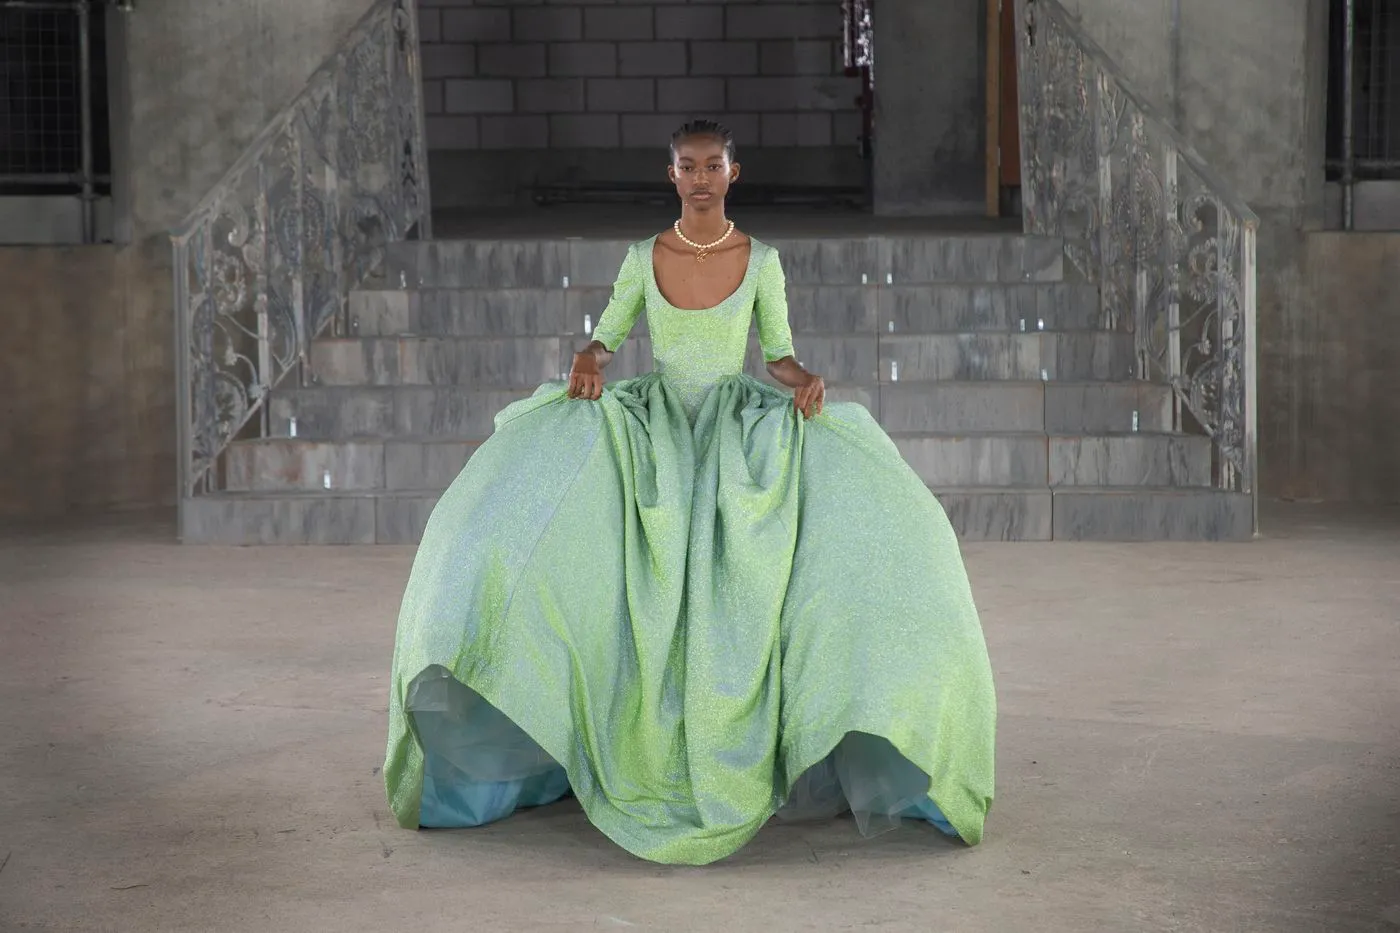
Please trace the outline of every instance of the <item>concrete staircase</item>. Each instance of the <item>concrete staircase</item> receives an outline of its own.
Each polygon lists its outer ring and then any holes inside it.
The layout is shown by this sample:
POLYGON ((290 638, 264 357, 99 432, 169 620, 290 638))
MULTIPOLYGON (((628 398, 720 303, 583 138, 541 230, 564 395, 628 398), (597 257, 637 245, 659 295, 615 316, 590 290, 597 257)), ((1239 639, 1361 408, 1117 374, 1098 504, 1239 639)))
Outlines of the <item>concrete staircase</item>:
MULTIPOLYGON (((1058 241, 1011 235, 901 236, 770 240, 784 255, 795 341, 802 362, 828 380, 830 400, 857 400, 873 412, 926 483, 938 494, 960 534, 968 540, 1191 540, 1249 537, 1251 501, 1210 488, 1212 450, 1207 438, 1170 433, 1172 401, 1167 387, 1135 381, 1132 336, 1097 330, 1097 290, 1066 280, 1058 241)), ((185 503, 184 540, 223 543, 416 543, 436 499, 491 430, 496 411, 564 373, 605 303, 626 242, 573 239, 404 243, 394 246, 380 278, 351 296, 352 337, 318 339, 311 353, 312 386, 276 389, 270 402, 271 438, 236 442, 226 455, 221 491, 185 503)), ((643 320, 608 369, 612 381, 649 370, 650 346, 643 320)), ((766 379, 755 343, 748 371, 766 379)))

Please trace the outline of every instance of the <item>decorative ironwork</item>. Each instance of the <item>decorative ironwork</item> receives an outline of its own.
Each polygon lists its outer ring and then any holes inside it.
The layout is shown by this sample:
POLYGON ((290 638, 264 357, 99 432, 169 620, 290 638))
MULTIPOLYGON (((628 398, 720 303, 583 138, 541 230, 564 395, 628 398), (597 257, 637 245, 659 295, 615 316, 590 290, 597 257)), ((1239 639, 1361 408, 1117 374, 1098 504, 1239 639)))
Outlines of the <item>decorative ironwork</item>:
POLYGON ((865 193, 868 198, 872 187, 872 167, 874 120, 874 41, 873 0, 842 0, 842 50, 844 73, 849 77, 859 77, 861 81, 861 93, 854 101, 861 115, 860 151, 865 162, 866 176, 865 193))
POLYGON ((1175 392, 1175 429, 1203 431, 1215 441, 1215 484, 1222 489, 1256 495, 1255 259, 1258 218, 1206 165, 1181 135, 1135 94, 1113 63, 1056 0, 1016 0, 1022 133, 1023 217, 1026 233, 1061 237, 1069 267, 1100 288, 1102 328, 1134 333, 1139 379, 1167 382, 1175 392))
POLYGON ((387 243, 406 238, 415 227, 420 238, 431 235, 416 14, 414 0, 380 0, 357 25, 337 52, 310 78, 306 87, 268 126, 173 236, 177 338, 181 501, 209 488, 219 454, 244 431, 268 432, 267 393, 292 373, 306 380, 310 340, 326 330, 345 331, 348 293, 379 265, 387 243))
POLYGON ((850 73, 856 69, 864 68, 873 70, 874 64, 873 44, 874 32, 872 9, 872 0, 842 0, 843 32, 843 66, 850 73))

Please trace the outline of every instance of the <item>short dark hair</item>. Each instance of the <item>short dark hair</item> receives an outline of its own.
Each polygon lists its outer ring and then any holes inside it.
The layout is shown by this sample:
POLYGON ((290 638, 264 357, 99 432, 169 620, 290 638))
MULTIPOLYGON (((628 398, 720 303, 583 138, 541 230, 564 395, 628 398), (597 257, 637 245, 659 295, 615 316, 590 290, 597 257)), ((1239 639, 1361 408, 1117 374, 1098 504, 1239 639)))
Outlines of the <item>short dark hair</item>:
POLYGON ((694 119, 683 124, 672 133, 669 148, 672 161, 676 159, 676 148, 678 144, 687 139, 695 137, 712 137, 723 143, 725 153, 730 161, 735 161, 736 151, 732 133, 729 128, 718 122, 706 119, 694 119))

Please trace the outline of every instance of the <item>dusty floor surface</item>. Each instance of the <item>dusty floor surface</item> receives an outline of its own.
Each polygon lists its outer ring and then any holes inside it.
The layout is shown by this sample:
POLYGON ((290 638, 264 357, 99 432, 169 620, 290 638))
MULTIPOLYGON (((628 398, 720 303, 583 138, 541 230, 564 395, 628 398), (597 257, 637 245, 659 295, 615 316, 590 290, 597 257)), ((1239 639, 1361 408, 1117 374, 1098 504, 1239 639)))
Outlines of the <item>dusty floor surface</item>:
POLYGON ((212 549, 172 545, 163 526, 119 521, 93 528, 0 536, 0 930, 95 931, 725 931, 1135 931, 1400 931, 1400 521, 1294 507, 1276 515, 1264 540, 1233 545, 970 545, 966 549, 1000 689, 999 795, 983 846, 968 850, 916 829, 862 841, 852 823, 771 827, 733 860, 700 870, 637 862, 593 830, 573 804, 562 804, 477 831, 422 833, 399 830, 387 814, 379 774, 384 749, 386 680, 396 611, 411 549, 212 549))

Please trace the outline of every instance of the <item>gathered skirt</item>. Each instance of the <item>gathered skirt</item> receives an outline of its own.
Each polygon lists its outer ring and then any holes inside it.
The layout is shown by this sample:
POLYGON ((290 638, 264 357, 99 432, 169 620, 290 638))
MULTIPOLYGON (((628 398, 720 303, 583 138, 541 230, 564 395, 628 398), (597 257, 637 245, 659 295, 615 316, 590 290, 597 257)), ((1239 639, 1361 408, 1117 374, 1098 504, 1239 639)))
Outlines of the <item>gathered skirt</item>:
POLYGON ((996 705, 988 654, 956 537, 941 507, 863 406, 836 402, 811 421, 794 411, 791 396, 743 374, 720 380, 693 412, 664 377, 654 373, 608 386, 599 401, 568 400, 563 384, 551 383, 499 413, 495 429, 437 504, 427 525, 402 601, 393 659, 385 779, 389 804, 402 827, 473 827, 573 794, 597 829, 638 857, 664 863, 705 864, 735 853, 771 818, 822 818, 852 812, 862 833, 872 834, 912 820, 976 845, 993 797, 996 705))

